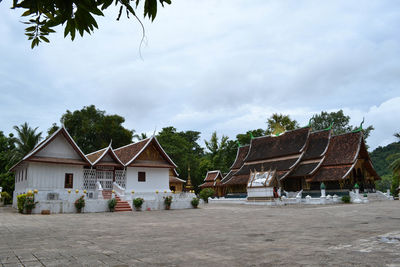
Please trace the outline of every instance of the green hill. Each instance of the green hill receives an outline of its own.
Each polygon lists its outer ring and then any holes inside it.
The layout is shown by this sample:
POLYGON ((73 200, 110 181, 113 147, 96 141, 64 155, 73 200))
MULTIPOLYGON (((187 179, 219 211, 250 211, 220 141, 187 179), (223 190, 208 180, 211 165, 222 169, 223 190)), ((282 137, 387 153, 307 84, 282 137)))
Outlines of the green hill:
POLYGON ((376 171, 381 177, 385 175, 391 175, 392 173, 390 169, 388 167, 390 163, 386 160, 388 156, 396 153, 400 153, 400 142, 395 142, 383 147, 379 147, 372 151, 370 154, 371 159, 376 171))

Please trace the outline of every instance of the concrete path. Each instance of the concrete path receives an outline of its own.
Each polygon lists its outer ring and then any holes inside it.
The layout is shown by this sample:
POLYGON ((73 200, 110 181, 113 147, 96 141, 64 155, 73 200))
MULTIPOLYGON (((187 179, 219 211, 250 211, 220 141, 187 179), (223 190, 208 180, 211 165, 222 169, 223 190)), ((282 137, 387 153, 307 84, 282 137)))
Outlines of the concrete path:
POLYGON ((0 266, 177 266, 400 266, 400 201, 387 201, 361 205, 297 206, 275 207, 222 204, 210 204, 199 209, 162 211, 85 214, 32 215, 21 215, 9 208, 0 208, 0 266))

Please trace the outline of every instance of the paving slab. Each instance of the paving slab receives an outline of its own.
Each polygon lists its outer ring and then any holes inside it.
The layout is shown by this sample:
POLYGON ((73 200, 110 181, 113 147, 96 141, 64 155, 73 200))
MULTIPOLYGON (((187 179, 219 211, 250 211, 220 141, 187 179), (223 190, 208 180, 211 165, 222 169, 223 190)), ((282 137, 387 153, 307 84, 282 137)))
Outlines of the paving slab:
POLYGON ((400 201, 385 201, 360 205, 294 206, 285 206, 275 207, 234 204, 207 204, 198 209, 181 210, 108 213, 35 215, 22 215, 7 207, 0 207, 0 266, 204 266, 400 266, 400 201))

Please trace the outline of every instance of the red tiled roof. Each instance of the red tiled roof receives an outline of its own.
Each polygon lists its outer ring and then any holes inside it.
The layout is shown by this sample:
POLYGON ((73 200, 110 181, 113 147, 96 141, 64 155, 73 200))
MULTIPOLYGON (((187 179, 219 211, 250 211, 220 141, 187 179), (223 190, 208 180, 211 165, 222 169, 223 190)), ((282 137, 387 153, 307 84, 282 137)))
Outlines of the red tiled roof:
POLYGON ((86 156, 89 160, 90 161, 92 162, 90 163, 94 163, 99 157, 103 155, 103 154, 107 148, 108 147, 104 148, 95 152, 88 154, 86 156))
POLYGON ((211 171, 207 172, 206 176, 204 180, 205 181, 210 181, 214 182, 217 177, 220 176, 221 180, 223 178, 221 173, 218 169, 217 171, 211 171))
POLYGON ((127 163, 137 155, 144 147, 147 143, 148 143, 149 139, 144 139, 146 140, 142 140, 136 143, 133 143, 120 148, 115 149, 114 152, 116 154, 123 164, 125 164, 127 163))

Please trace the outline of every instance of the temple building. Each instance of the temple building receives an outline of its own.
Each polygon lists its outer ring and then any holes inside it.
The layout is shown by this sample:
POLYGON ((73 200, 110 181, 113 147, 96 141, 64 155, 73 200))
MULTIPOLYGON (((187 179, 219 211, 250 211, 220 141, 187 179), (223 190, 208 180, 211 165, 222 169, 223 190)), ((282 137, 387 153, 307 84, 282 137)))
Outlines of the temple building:
POLYGON ((15 180, 14 203, 17 203, 16 196, 31 191, 39 191, 36 197, 39 201, 57 200, 61 201, 71 199, 71 192, 84 193, 88 199, 110 199, 112 191, 120 197, 129 196, 134 192, 147 193, 164 192, 169 193, 171 188, 177 191, 182 191, 183 180, 179 179, 176 170, 176 166, 160 145, 155 136, 115 149, 109 146, 86 155, 81 150, 64 127, 62 127, 38 145, 10 170, 15 172, 15 180))
POLYGON ((204 180, 204 183, 199 186, 201 188, 212 188, 215 192, 215 196, 219 197, 223 196, 223 190, 221 180, 222 182, 223 177, 222 173, 218 170, 214 170, 216 171, 208 171, 204 180))
POLYGON ((249 146, 243 146, 239 147, 235 161, 229 172, 222 180, 222 186, 225 194, 245 194, 251 173, 258 172, 269 172, 275 175, 281 190, 290 192, 303 190, 308 191, 319 190, 321 183, 325 184, 327 191, 345 191, 353 188, 357 182, 361 191, 374 191, 375 181, 380 179, 373 166, 367 150, 361 129, 346 134, 334 135, 331 128, 313 132, 310 126, 285 132, 276 136, 266 136, 253 138, 249 146))

